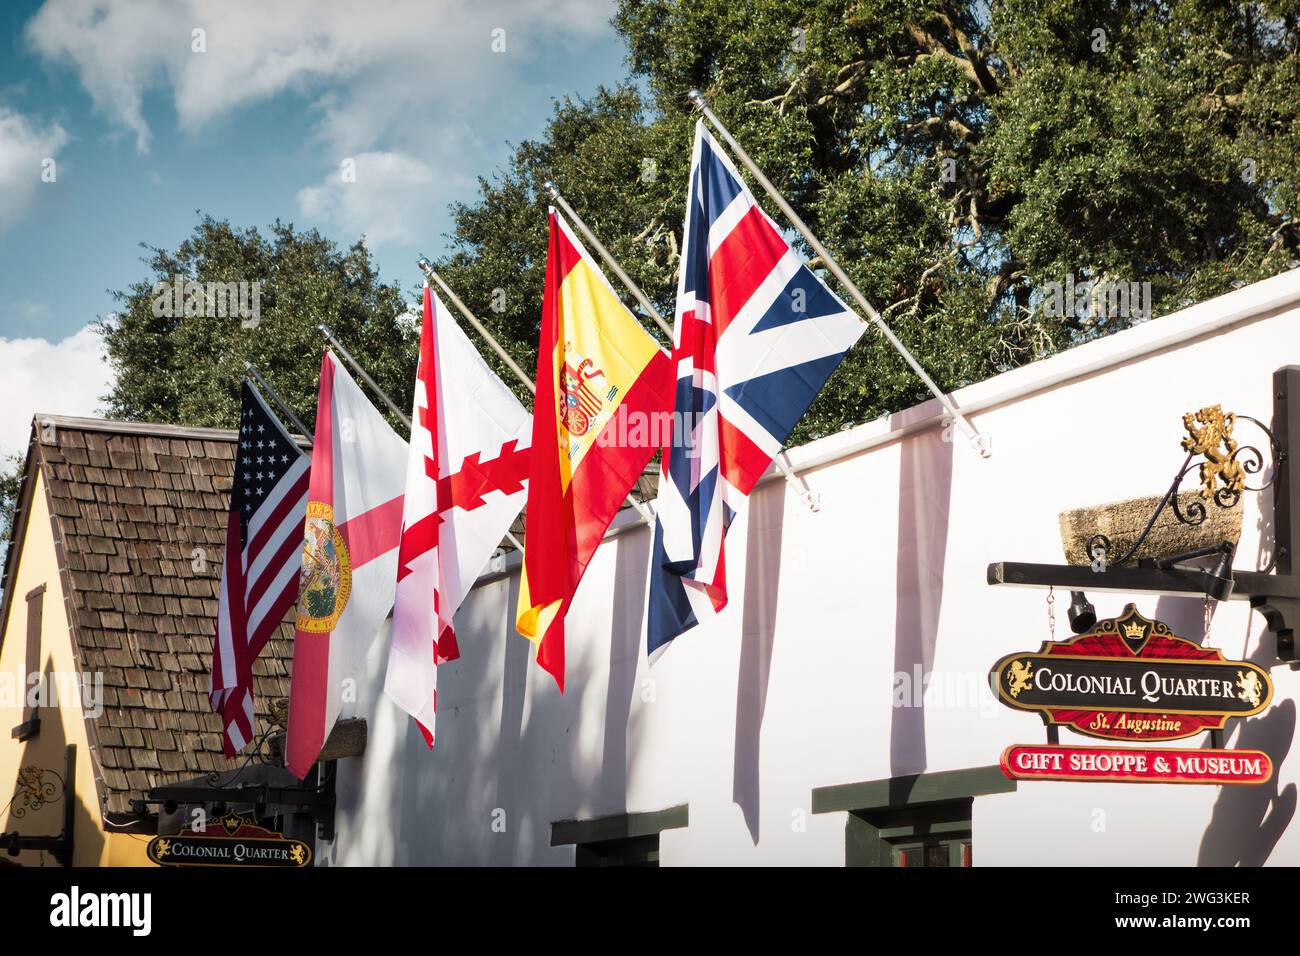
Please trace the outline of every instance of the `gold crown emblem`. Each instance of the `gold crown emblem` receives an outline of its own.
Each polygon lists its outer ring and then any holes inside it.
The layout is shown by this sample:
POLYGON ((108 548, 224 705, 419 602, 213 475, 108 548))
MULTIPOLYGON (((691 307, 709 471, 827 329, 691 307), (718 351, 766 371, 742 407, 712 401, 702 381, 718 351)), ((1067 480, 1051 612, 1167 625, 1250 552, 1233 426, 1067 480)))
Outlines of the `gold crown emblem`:
POLYGON ((1123 626, 1125 636, 1131 638, 1143 638, 1146 629, 1141 624, 1134 622, 1123 626))

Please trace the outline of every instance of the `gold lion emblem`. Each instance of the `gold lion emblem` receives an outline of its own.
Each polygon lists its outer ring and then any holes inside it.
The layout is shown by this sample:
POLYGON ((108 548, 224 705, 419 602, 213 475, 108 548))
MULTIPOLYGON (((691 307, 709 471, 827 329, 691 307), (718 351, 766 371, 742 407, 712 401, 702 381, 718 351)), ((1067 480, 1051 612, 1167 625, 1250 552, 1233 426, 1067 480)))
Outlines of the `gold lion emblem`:
POLYGON ((1236 684, 1239 689, 1238 698, 1243 701, 1249 703, 1254 707, 1258 707, 1261 700, 1261 684, 1258 674, 1252 671, 1242 671, 1238 670, 1236 684))
POLYGON ((1218 404, 1183 415, 1183 423, 1189 435, 1182 440, 1182 448, 1196 455, 1204 455, 1206 460, 1200 465, 1199 474, 1202 486, 1200 491, 1201 497, 1210 498, 1215 494, 1217 481, 1222 481, 1225 490, 1239 494, 1244 488, 1246 476, 1242 465, 1232 458, 1239 447, 1232 435, 1236 415, 1232 412, 1225 413, 1218 404))
POLYGON ((298 844, 294 844, 288 853, 295 863, 301 866, 305 860, 305 854, 302 846, 298 844))
POLYGON ((38 803, 42 802, 42 794, 44 789, 43 778, 44 771, 40 768, 35 766, 24 766, 18 771, 19 791, 30 799, 38 803))
POLYGON ((1032 663, 1018 660, 1012 662, 1008 670, 1008 691, 1013 698, 1017 698, 1023 690, 1033 690, 1033 676, 1031 671, 1032 663))
POLYGON ((166 857, 170 849, 171 841, 166 839, 159 839, 156 844, 156 856, 160 859, 166 857))

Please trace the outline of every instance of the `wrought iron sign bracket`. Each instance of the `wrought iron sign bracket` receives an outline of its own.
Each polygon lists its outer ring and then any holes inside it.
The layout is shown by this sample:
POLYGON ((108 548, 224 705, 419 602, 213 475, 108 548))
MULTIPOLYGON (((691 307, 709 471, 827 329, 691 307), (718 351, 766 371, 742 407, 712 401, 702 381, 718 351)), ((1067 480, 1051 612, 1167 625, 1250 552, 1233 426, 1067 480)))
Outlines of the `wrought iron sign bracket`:
MULTIPOLYGON (((25 835, 16 831, 0 834, 0 848, 13 857, 23 851, 48 851, 57 862, 66 867, 72 865, 74 845, 76 745, 68 745, 65 749, 65 771, 60 781, 62 788, 62 831, 56 836, 25 835)), ((28 791, 28 808, 37 809, 53 798, 56 791, 52 782, 44 782, 43 773, 56 778, 57 773, 31 768, 23 770, 36 770, 36 775, 29 781, 23 782, 28 791)), ((16 810, 13 815, 20 817, 25 813, 16 810)))
MULTIPOLYGON (((1009 562, 989 563, 986 582, 993 586, 1052 587, 1071 591, 1208 597, 1213 600, 1246 600, 1259 611, 1276 637, 1278 659, 1300 670, 1300 656, 1297 652, 1295 630, 1300 623, 1300 575, 1292 560, 1300 546, 1300 486, 1288 467, 1290 449, 1300 449, 1300 366, 1286 366, 1273 372, 1274 407, 1270 440, 1275 465, 1272 479, 1274 558, 1266 571, 1239 571, 1231 569, 1233 546, 1227 543, 1187 554, 1155 560, 1141 560, 1131 567, 1124 565, 1136 550, 1135 544, 1119 562, 1094 571, 1092 566, 1009 562), (1216 554, 1220 556, 1214 567, 1197 567, 1183 562, 1216 554)), ((1263 462, 1257 451, 1243 447, 1240 451, 1253 453, 1257 458, 1239 460, 1234 442, 1231 455, 1220 455, 1216 464, 1238 468, 1238 477, 1261 470, 1263 462)), ((1149 531, 1160 511, 1172 502, 1179 519, 1189 523, 1178 510, 1177 487, 1192 466, 1186 464, 1142 535, 1149 531)), ((1228 507, 1243 488, 1245 480, 1240 480, 1235 493, 1220 489, 1214 495, 1216 503, 1228 507)), ((1203 480, 1208 473, 1202 465, 1203 480)))
POLYGON ((334 785, 335 780, 332 766, 328 769, 317 766, 318 780, 302 786, 276 786, 265 783, 243 783, 222 786, 218 781, 220 775, 210 775, 207 785, 199 786, 188 784, 154 787, 149 790, 147 798, 133 801, 137 811, 142 813, 148 804, 198 804, 219 803, 238 805, 252 805, 259 815, 265 815, 266 808, 277 806, 292 807, 295 811, 309 814, 316 823, 319 838, 328 841, 334 838, 336 800, 334 785))

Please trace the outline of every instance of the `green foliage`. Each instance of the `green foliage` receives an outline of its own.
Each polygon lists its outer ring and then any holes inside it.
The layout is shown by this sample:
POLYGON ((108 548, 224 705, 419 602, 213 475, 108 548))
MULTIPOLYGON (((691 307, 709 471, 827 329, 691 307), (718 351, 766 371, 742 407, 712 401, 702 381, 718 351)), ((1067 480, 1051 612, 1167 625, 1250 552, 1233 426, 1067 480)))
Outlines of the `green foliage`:
MULTIPOLYGON (((1054 319, 1040 309, 1047 284, 1096 280, 1150 282, 1155 315, 1286 270, 1300 249, 1300 0, 1229 4, 1195 0, 1003 0, 922 4, 897 0, 694 0, 622 0, 614 23, 628 45, 632 79, 586 99, 561 101, 541 138, 517 146, 503 174, 481 182, 478 198, 456 208, 455 248, 440 269, 525 368, 533 368, 545 254, 543 180, 552 179, 661 310, 671 314, 693 122, 684 94, 696 87, 941 385, 949 389, 1126 326, 1132 318, 1079 310, 1054 319)), ((924 387, 878 335, 869 332, 844 363, 793 437, 798 442, 926 398, 924 387)))
MULTIPOLYGON (((947 390, 1131 324, 1132 317, 1078 309, 1053 317, 1041 308, 1053 282, 1150 282, 1155 315, 1277 273, 1300 257, 1300 0, 1229 4, 1198 0, 994 0, 918 3, 901 0, 621 0, 614 23, 627 44, 632 76, 585 99, 563 99, 539 138, 519 144, 499 175, 480 181, 477 197, 456 207, 452 250, 437 268, 524 369, 534 369, 545 260, 545 180, 554 182, 666 316, 672 313, 693 124, 685 93, 696 87, 936 379, 947 390)), ((120 417, 215 425, 234 423, 244 359, 253 361, 307 422, 314 416, 320 321, 329 324, 401 406, 408 402, 415 364, 413 324, 398 288, 380 283, 363 243, 343 252, 318 235, 277 223, 264 235, 205 217, 177 251, 149 249, 152 277, 121 293, 122 315, 102 325, 117 380, 107 404, 120 417), (200 281, 263 281, 261 324, 245 330, 238 320, 153 316, 153 284, 179 275, 200 281)), ((872 331, 855 347, 791 439, 800 442, 923 400, 927 391, 892 349, 872 331)), ((485 351, 502 378, 527 402, 526 389, 485 351)))
POLYGON ((314 231, 303 232, 277 221, 265 236, 255 228, 241 230, 204 215, 193 233, 174 251, 148 247, 151 277, 115 294, 122 307, 116 316, 98 323, 116 378, 106 402, 112 418, 232 428, 239 416, 239 386, 249 360, 310 428, 314 426, 321 352, 326 343, 318 327, 324 323, 400 406, 409 405, 415 370, 418 332, 409 304, 397 286, 382 284, 363 241, 344 251, 314 231), (237 315, 157 315, 155 284, 171 287, 177 277, 204 283, 261 282, 257 321, 237 315))
POLYGON ((7 550, 10 536, 13 531, 13 524, 24 465, 23 456, 11 454, 5 456, 0 463, 0 566, 2 566, 7 550))
MULTIPOLYGON (((535 368, 547 243, 547 197, 540 186, 553 178, 565 196, 633 277, 669 316, 676 283, 676 242, 672 224, 682 208, 685 167, 680 157, 690 149, 688 118, 679 116, 670 130, 664 120, 649 122, 643 100, 632 86, 599 90, 591 100, 558 102, 544 140, 524 142, 514 151, 510 164, 494 181, 480 180, 480 198, 474 205, 457 205, 453 253, 436 268, 530 376, 535 368), (641 235, 628 233, 628 223, 650 224, 641 235)), ((485 358, 528 405, 527 390, 485 349, 485 358)))

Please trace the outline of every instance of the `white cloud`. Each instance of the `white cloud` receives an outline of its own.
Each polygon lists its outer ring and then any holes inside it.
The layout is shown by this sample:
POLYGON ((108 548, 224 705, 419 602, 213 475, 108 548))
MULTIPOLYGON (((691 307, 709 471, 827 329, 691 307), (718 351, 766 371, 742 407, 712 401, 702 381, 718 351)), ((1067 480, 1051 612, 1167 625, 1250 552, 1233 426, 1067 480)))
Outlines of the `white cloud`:
POLYGON ((138 150, 147 151, 151 134, 141 108, 146 91, 170 87, 181 126, 194 133, 214 118, 291 89, 316 98, 322 137, 337 151, 347 154, 368 150, 401 125, 428 114, 431 101, 468 116, 509 71, 542 55, 553 55, 604 30, 613 11, 613 0, 517 0, 507 3, 478 0, 396 0, 378 5, 350 0, 280 0, 274 3, 180 0, 48 0, 27 24, 27 40, 44 58, 73 65, 100 113, 135 136, 138 150), (505 53, 492 52, 495 29, 504 30, 505 53), (197 29, 204 52, 195 52, 197 29))
MULTIPOLYGON (((53 124, 43 127, 17 111, 0 106, 0 231, 4 231, 29 211, 36 199, 38 190, 42 188, 56 188, 55 184, 42 181, 43 164, 46 159, 57 159, 56 154, 67 142, 68 136, 61 126, 53 124)), ((53 169, 57 176, 57 165, 53 169)))
POLYGON ((101 338, 92 327, 88 326, 57 344, 41 338, 0 339, 0 439, 0 455, 25 451, 33 416, 38 413, 86 416, 96 414, 102 395, 108 391, 111 375, 109 367, 102 359, 104 351, 101 338))
POLYGON ((608 36, 614 0, 395 0, 377 5, 344 0, 278 0, 274 3, 190 0, 48 0, 26 25, 27 42, 42 57, 74 67, 98 110, 147 153, 151 134, 141 106, 150 90, 169 91, 182 130, 200 137, 214 120, 288 92, 300 96, 314 121, 312 137, 302 146, 307 172, 297 196, 299 211, 308 224, 366 235, 372 247, 388 241, 413 241, 415 231, 434 241, 452 197, 472 195, 477 183, 464 170, 494 161, 506 128, 515 129, 520 111, 535 110, 539 127, 548 111, 546 91, 537 86, 538 68, 568 62, 608 36), (358 163, 357 183, 341 182, 339 164, 349 157, 358 163))
POLYGON ((411 156, 395 152, 367 152, 346 159, 350 164, 346 171, 342 165, 319 184, 299 190, 297 201, 302 214, 310 220, 331 222, 347 233, 365 235, 370 246, 385 242, 412 242, 418 237, 418 228, 424 218, 412 205, 411 196, 430 195, 428 187, 434 180, 433 169, 411 156))

